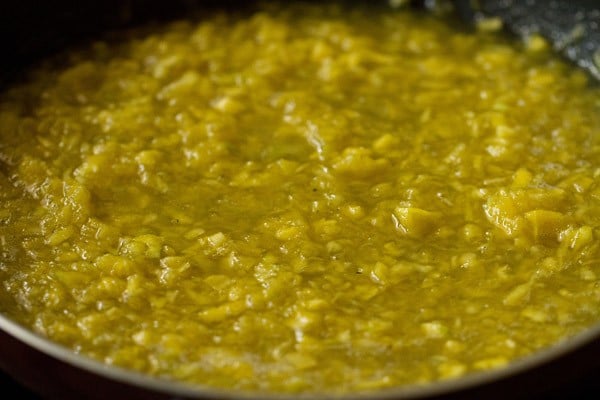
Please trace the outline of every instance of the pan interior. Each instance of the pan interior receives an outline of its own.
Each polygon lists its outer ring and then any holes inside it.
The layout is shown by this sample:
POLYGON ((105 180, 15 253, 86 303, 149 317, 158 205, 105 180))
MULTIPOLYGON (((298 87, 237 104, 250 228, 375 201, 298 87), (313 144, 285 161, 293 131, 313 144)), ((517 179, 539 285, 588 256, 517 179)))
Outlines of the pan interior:
POLYGON ((474 34, 458 31, 442 18, 403 10, 351 8, 334 5, 268 5, 252 15, 217 14, 199 21, 186 21, 121 34, 119 40, 98 41, 32 71, 28 81, 5 91, 0 100, 0 166, 1 311, 39 334, 104 363, 186 383, 271 393, 350 393, 429 383, 501 367, 577 333, 598 321, 600 193, 598 182, 600 94, 588 86, 586 76, 555 58, 540 37, 515 44, 490 31, 490 23, 474 34))

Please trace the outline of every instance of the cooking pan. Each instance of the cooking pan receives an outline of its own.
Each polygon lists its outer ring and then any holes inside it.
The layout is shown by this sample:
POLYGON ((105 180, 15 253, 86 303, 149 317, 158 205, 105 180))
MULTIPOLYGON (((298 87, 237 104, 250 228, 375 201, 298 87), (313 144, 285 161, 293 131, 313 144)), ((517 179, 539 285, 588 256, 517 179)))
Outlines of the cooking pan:
MULTIPOLYGON (((156 1, 130 0, 89 1, 85 2, 69 1, 38 2, 29 0, 3 2, 0 6, 0 47, 3 51, 0 84, 7 84, 19 77, 22 71, 37 60, 107 31, 153 21, 167 20, 203 10, 231 7, 252 7, 253 2, 207 0, 203 1, 183 0, 156 1)), ((77 354, 30 331, 0 314, 0 369, 22 384, 46 398, 65 399, 73 398, 100 399, 114 398, 133 399, 196 399, 203 398, 236 399, 290 397, 191 386, 151 377, 109 366, 77 354)), ((593 327, 552 347, 512 363, 507 368, 468 375, 462 378, 419 386, 383 390, 374 393, 343 395, 345 399, 475 398, 479 399, 532 398, 546 395, 581 376, 600 372, 600 323, 593 327)), ((456 0, 454 10, 467 26, 485 16, 497 16, 503 19, 507 29, 518 35, 525 35, 535 31, 547 37, 556 49, 588 72, 592 77, 600 78, 600 8, 596 0, 583 1, 483 0, 479 2, 456 0)), ((415 8, 426 8, 441 2, 428 0, 411 2, 415 8)), ((305 394, 301 398, 325 398, 318 394, 305 394)))

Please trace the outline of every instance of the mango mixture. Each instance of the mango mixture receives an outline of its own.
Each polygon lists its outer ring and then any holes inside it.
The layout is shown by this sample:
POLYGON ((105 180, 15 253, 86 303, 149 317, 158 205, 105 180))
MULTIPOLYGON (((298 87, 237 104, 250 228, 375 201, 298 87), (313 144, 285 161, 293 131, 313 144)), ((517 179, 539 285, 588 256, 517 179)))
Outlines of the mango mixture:
POLYGON ((497 33, 461 31, 440 17, 401 10, 299 4, 267 5, 248 15, 219 13, 200 19, 129 31, 46 62, 0 96, 0 311, 43 336, 101 362, 192 385, 276 393, 345 393, 428 383, 503 366, 582 331, 600 320, 600 93, 582 73, 558 60, 539 39, 516 44, 497 33))

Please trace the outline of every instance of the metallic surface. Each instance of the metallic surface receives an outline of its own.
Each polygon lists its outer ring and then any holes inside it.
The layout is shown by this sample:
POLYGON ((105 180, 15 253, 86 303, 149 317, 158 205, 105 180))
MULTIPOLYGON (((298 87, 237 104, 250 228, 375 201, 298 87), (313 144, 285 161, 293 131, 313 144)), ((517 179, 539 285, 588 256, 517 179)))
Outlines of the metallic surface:
POLYGON ((288 399, 296 398, 313 399, 341 398, 346 399, 435 399, 439 398, 454 399, 505 399, 532 398, 544 394, 586 372, 600 367, 600 340, 600 324, 555 346, 513 363, 509 367, 466 376, 462 378, 419 386, 404 387, 369 393, 344 395, 310 394, 295 396, 270 395, 232 390, 226 391, 202 387, 194 387, 147 376, 106 365, 75 353, 36 334, 0 315, 0 367, 15 379, 46 398, 59 399, 74 399, 81 398, 92 399, 121 398, 130 400, 143 399, 288 399))
POLYGON ((468 21, 474 21, 483 17, 498 17, 502 19, 506 28, 518 36, 525 37, 533 33, 538 33, 548 39, 555 50, 587 71, 597 79, 600 79, 600 2, 596 0, 484 0, 477 1, 464 0, 454 1, 462 18, 468 21))

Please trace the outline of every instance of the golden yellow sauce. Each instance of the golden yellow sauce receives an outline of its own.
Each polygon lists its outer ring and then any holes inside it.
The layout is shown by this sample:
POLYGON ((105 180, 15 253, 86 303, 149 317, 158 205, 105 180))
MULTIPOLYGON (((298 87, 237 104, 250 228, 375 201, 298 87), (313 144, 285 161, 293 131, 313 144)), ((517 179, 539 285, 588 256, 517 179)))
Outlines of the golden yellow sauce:
POLYGON ((589 87, 585 76, 550 55, 538 38, 528 45, 509 42, 496 34, 460 32, 438 18, 405 11, 346 9, 335 6, 268 7, 250 16, 215 15, 197 22, 180 22, 157 29, 130 32, 117 42, 99 42, 68 54, 66 65, 49 64, 33 72, 28 82, 6 91, 0 99, 0 242, 2 246, 0 311, 40 334, 105 363, 192 384, 273 392, 351 392, 425 383, 499 367, 583 330, 600 319, 600 166, 600 93, 589 87))

